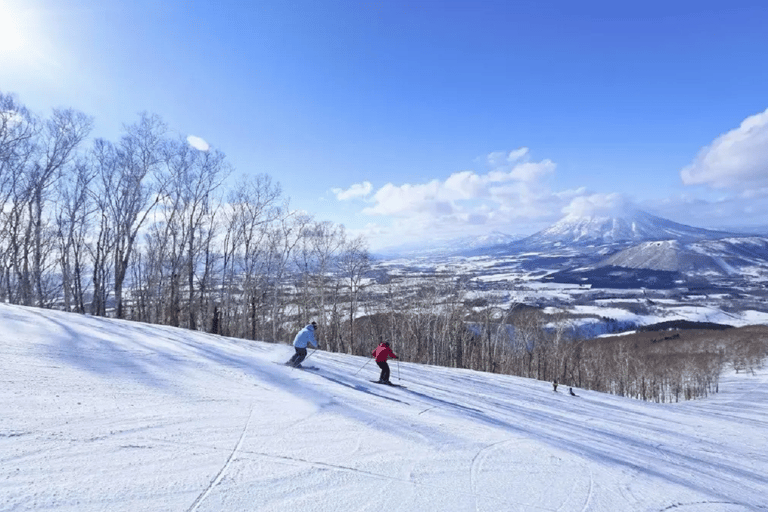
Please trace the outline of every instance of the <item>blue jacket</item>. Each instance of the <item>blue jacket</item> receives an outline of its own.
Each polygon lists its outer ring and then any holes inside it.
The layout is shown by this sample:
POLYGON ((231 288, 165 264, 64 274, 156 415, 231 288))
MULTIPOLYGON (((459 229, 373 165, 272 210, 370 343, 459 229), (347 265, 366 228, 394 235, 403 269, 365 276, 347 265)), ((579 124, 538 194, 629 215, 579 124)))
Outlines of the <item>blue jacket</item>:
POLYGON ((306 348, 308 343, 310 343, 315 347, 317 347, 317 342, 314 336, 314 327, 311 323, 297 333, 293 343, 294 347, 299 348, 306 348))

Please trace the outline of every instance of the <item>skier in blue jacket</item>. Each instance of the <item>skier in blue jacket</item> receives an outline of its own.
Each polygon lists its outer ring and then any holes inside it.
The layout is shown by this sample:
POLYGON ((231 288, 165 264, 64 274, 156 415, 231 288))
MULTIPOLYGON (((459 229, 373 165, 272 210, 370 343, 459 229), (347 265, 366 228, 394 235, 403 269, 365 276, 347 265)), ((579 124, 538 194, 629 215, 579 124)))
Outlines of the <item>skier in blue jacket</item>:
POLYGON ((315 332, 317 325, 315 321, 313 321, 298 332, 294 340, 293 344, 295 348, 295 354, 284 364, 295 367, 300 367, 302 361, 307 357, 307 346, 310 342, 316 349, 318 347, 318 343, 315 337, 315 332))

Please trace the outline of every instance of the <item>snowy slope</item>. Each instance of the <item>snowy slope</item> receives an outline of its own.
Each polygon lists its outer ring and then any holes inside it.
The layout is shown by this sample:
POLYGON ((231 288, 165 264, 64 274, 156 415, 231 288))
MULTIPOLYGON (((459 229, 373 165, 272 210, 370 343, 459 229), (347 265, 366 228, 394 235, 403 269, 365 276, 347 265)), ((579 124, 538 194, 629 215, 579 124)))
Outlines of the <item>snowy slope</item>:
POLYGON ((532 380, 404 363, 393 364, 393 379, 408 389, 386 387, 369 382, 378 372, 368 359, 318 351, 308 359, 318 370, 294 370, 273 363, 289 357, 289 346, 226 339, 202 333, 4 305, 0 307, 0 510, 107 511, 632 511, 768 511, 768 373, 727 375, 718 395, 702 401, 671 405, 651 404, 580 390, 577 398, 554 392, 549 384, 532 380))
POLYGON ((621 251, 600 262, 599 266, 611 265, 629 268, 640 268, 656 270, 696 273, 712 272, 726 275, 732 273, 733 269, 725 264, 723 260, 712 256, 702 251, 696 251, 688 248, 676 240, 668 240, 665 241, 644 242, 621 251))
POLYGON ((768 262, 768 237, 747 237, 735 238, 731 237, 717 240, 705 240, 684 244, 675 240, 644 242, 623 250, 602 261, 599 265, 612 265, 633 268, 643 268, 657 270, 666 270, 695 273, 713 272, 725 275, 736 274, 754 268, 765 267, 768 262))

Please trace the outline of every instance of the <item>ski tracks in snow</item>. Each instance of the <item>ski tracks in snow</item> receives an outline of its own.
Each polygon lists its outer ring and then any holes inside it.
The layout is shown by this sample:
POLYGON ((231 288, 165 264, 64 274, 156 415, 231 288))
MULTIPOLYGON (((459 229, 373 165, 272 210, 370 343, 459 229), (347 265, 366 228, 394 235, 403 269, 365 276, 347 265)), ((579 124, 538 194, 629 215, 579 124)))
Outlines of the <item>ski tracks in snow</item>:
MULTIPOLYGON (((589 477, 590 479, 589 484, 589 488, 585 502, 583 509, 582 507, 582 512, 586 512, 589 508, 591 500, 593 495, 594 483, 594 477, 593 472, 591 467, 587 464, 586 466, 589 471, 589 477)), ((576 482, 574 482, 574 489, 576 486, 576 482)))
MULTIPOLYGON (((470 465, 470 488, 474 501, 476 512, 482 512, 488 510, 499 510, 501 504, 505 505, 504 510, 511 510, 505 507, 514 506, 515 510, 560 512, 566 508, 573 497, 582 483, 578 479, 574 479, 572 488, 568 495, 557 509, 543 501, 538 505, 530 502, 521 502, 510 499, 510 495, 498 495, 498 482, 489 481, 485 483, 496 487, 497 493, 483 492, 481 488, 482 476, 486 464, 494 452, 506 448, 513 449, 517 446, 518 450, 527 443, 525 439, 516 438, 498 441, 481 448, 472 459, 470 465), (494 503, 488 507, 481 506, 481 499, 494 503)), ((588 511, 593 492, 593 477, 591 468, 587 465, 589 473, 589 484, 581 511, 588 511)), ((538 470, 547 470, 549 465, 545 462, 539 465, 538 470)), ((507 492, 515 492, 514 487, 506 487, 507 492)), ((540 490, 525 494, 532 497, 540 490)), ((514 464, 521 461, 512 462, 508 459, 503 459, 508 463, 514 464)), ((499 469, 497 468, 486 473, 493 474, 499 469)), ((529 470, 520 470, 524 472, 529 470)))
POLYGON ((251 406, 248 418, 239 438, 237 443, 222 467, 208 485, 195 500, 186 512, 194 512, 207 497, 210 493, 219 483, 222 479, 225 473, 239 452, 243 443, 253 415, 254 406, 251 406))
POLYGON ((478 481, 480 473, 482 470, 483 464, 488 455, 489 451, 500 445, 513 442, 509 440, 502 440, 484 447, 479 450, 473 458, 470 465, 470 487, 475 499, 475 508, 477 512, 481 511, 480 505, 478 501, 478 481))

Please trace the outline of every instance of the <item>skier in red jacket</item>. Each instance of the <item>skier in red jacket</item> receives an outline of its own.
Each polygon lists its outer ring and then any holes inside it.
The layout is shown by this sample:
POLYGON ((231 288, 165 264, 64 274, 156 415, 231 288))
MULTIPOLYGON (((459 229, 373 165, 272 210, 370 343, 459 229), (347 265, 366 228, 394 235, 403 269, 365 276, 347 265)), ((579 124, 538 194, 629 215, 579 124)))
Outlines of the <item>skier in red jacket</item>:
POLYGON ((389 380, 390 370, 387 361, 389 357, 397 359, 396 354, 392 351, 388 342, 383 342, 373 351, 372 356, 374 357, 377 364, 381 369, 379 383, 392 384, 389 380))

